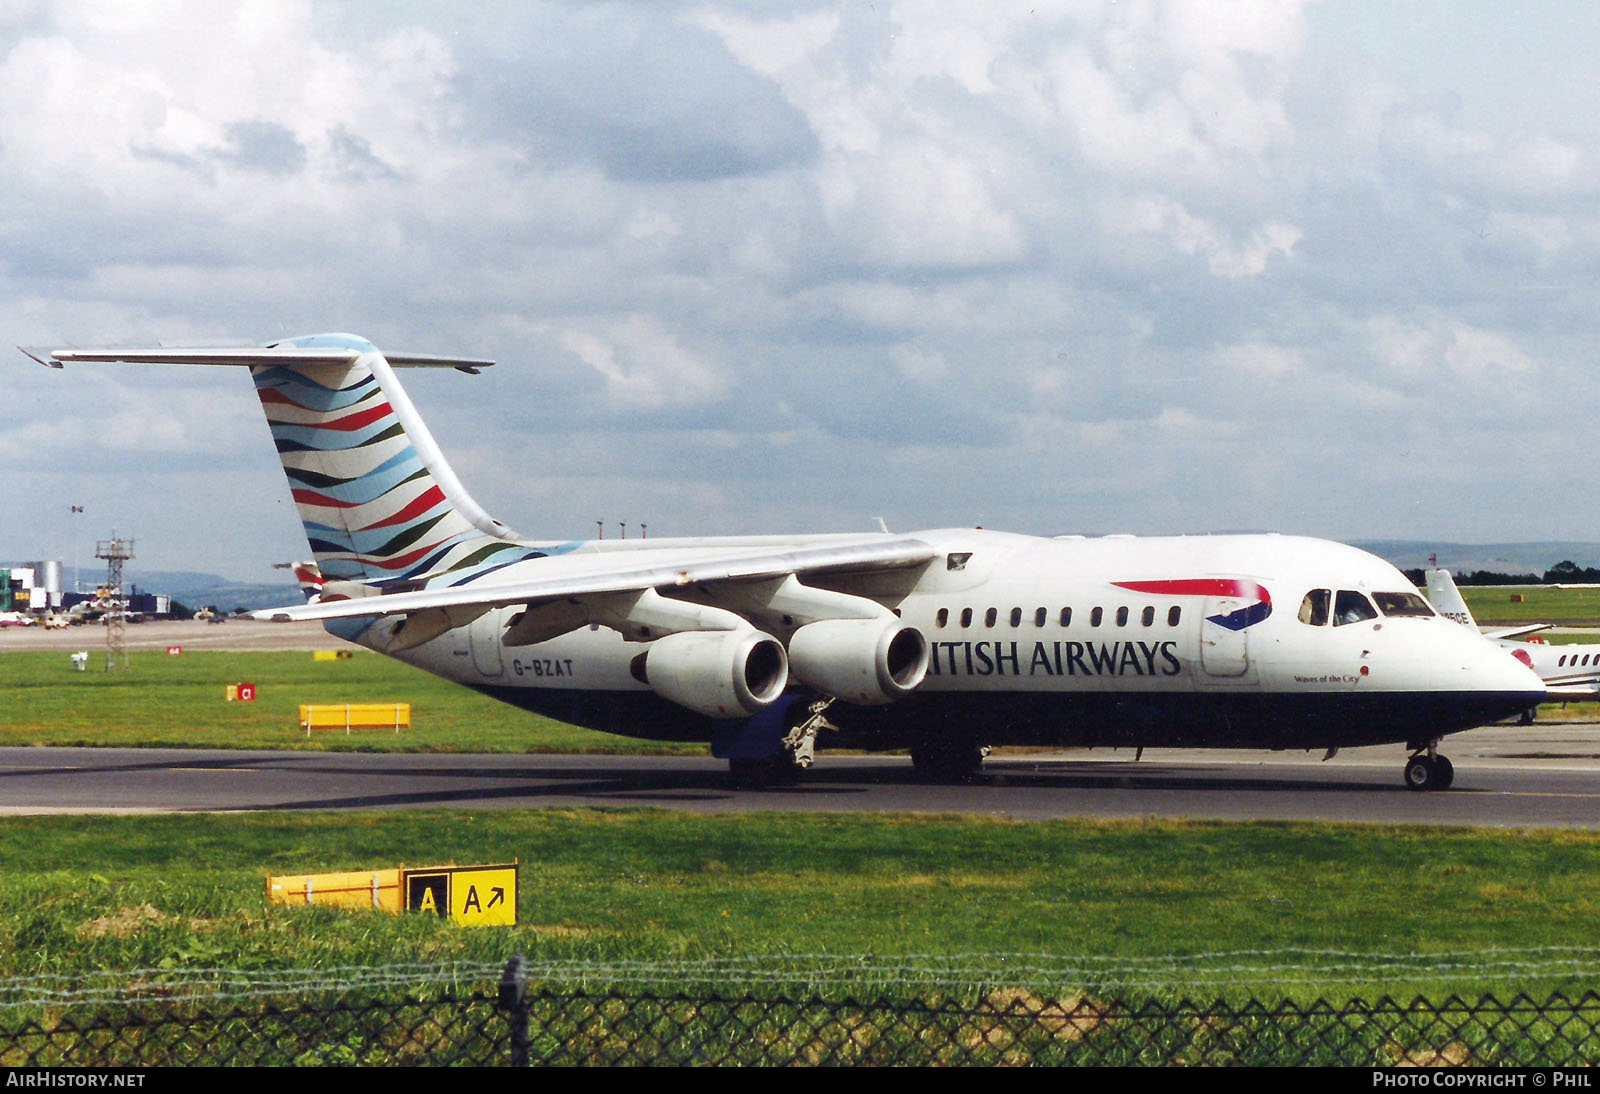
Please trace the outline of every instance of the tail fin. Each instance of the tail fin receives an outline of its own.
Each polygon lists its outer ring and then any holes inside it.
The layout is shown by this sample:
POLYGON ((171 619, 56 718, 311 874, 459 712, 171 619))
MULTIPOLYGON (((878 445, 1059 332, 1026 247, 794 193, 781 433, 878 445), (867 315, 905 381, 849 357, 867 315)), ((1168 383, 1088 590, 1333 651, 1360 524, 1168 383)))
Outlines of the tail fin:
POLYGON ((384 357, 368 340, 345 334, 324 334, 282 341, 263 348, 118 350, 23 351, 50 365, 70 361, 109 361, 249 365, 316 563, 325 581, 413 588, 445 575, 461 579, 541 555, 487 514, 462 487, 396 379, 391 364, 451 366, 471 371, 490 362, 415 356, 384 357))
POLYGON ((461 486, 398 383, 387 361, 371 344, 351 336, 325 335, 287 343, 296 348, 335 346, 359 351, 352 361, 327 363, 296 363, 254 368, 253 378, 312 551, 325 580, 404 585, 423 577, 462 570, 476 572, 497 559, 515 561, 527 556, 505 527, 487 515, 461 486))
POLYGON ((1449 571, 1441 567, 1432 567, 1426 571, 1427 598, 1439 614, 1476 630, 1477 625, 1464 599, 1457 588, 1449 571))
POLYGON ((320 569, 316 563, 308 560, 274 564, 274 569, 286 569, 291 571, 300 589, 308 604, 315 604, 321 602, 323 591, 323 580, 320 569))

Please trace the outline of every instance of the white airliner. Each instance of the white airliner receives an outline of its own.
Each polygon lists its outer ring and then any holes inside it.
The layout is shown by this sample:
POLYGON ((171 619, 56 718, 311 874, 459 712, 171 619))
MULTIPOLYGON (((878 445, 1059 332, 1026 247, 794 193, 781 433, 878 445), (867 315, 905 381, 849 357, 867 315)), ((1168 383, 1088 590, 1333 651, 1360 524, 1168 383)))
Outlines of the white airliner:
POLYGON ((545 541, 517 537, 465 492, 398 383, 391 366, 450 366, 474 373, 490 361, 379 353, 366 339, 336 333, 281 341, 262 348, 27 350, 37 361, 219 364, 249 367, 322 578, 320 601, 260 615, 323 621, 330 631, 516 705, 582 726, 642 738, 705 741, 746 778, 781 778, 810 763, 819 730, 830 746, 910 751, 917 770, 947 778, 971 775, 992 745, 1319 749, 1402 741, 1412 750, 1404 780, 1416 790, 1449 786, 1453 767, 1436 749, 1442 735, 1512 716, 1546 697, 1536 675, 1476 634, 1439 618, 1393 565, 1344 544, 1275 535, 1047 538, 965 528, 898 534, 545 541))
MULTIPOLYGON (((1549 628, 1550 624, 1540 623, 1509 629, 1485 632, 1485 636, 1497 643, 1535 671, 1546 683, 1548 700, 1578 701, 1600 699, 1600 643, 1551 644, 1513 640, 1518 636, 1549 628)), ((1426 585, 1428 598, 1439 613, 1476 631, 1478 626, 1447 569, 1432 567, 1426 571, 1426 585)), ((1532 707, 1525 713, 1524 722, 1532 722, 1532 707)))

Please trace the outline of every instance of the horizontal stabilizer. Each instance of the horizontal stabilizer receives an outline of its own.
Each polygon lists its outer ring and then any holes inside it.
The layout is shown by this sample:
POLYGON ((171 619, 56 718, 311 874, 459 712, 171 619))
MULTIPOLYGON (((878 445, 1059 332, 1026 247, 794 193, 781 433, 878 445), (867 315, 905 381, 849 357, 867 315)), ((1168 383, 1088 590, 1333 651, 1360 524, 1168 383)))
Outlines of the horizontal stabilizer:
POLYGON ((1511 640, 1552 628, 1553 624, 1546 622, 1541 622, 1517 627, 1483 632, 1485 637, 1496 640, 1511 640))
MULTIPOLYGON (((48 367, 61 368, 66 363, 121 363, 256 366, 351 363, 361 356, 362 349, 345 346, 299 347, 285 346, 74 348, 17 347, 28 357, 48 367)), ((494 365, 489 359, 419 354, 385 353, 384 357, 392 367, 446 367, 472 372, 494 365)))

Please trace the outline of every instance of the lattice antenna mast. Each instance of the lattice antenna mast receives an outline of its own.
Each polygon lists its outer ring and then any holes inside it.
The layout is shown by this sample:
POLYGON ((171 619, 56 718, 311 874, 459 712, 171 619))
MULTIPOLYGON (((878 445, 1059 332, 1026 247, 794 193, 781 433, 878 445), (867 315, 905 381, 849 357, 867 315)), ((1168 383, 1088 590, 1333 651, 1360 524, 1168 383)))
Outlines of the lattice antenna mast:
POLYGON ((128 664, 124 633, 128 603, 123 588, 123 564, 134 557, 134 540, 118 538, 114 530, 110 540, 97 541, 95 558, 107 561, 107 576, 102 598, 105 605, 105 615, 107 644, 106 655, 106 672, 118 667, 126 669, 128 664))

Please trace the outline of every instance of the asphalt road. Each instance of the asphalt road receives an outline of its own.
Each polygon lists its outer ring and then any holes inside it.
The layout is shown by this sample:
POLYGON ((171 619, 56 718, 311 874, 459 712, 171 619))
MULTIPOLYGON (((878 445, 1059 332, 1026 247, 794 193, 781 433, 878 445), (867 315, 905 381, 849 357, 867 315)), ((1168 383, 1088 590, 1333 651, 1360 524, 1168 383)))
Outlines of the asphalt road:
POLYGON ((962 813, 1022 819, 1180 817, 1231 820, 1281 819, 1516 827, 1600 827, 1600 728, 1583 726, 1494 727, 1447 739, 1445 750, 1457 766, 1454 789, 1422 794, 1404 788, 1399 775, 1405 754, 1399 747, 1363 749, 1322 764, 1314 758, 1262 753, 1149 751, 1139 763, 1127 752, 991 757, 973 785, 930 785, 919 781, 904 757, 822 756, 796 787, 751 790, 733 787, 721 762, 700 758, 545 755, 434 755, 267 751, 0 748, 0 813, 386 809, 391 808, 654 807, 712 813, 753 811, 962 813))

